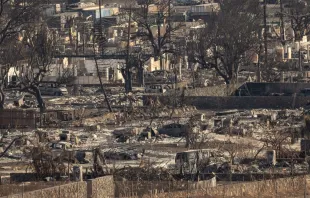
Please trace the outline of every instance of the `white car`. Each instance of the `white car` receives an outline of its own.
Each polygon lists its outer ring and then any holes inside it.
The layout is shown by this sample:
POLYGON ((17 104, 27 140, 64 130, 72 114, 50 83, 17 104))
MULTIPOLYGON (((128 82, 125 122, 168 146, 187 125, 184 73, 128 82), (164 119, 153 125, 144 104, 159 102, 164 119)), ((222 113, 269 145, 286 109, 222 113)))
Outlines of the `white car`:
POLYGON ((50 86, 39 86, 39 88, 41 92, 42 95, 52 95, 57 96, 68 95, 68 91, 66 87, 62 87, 50 86))

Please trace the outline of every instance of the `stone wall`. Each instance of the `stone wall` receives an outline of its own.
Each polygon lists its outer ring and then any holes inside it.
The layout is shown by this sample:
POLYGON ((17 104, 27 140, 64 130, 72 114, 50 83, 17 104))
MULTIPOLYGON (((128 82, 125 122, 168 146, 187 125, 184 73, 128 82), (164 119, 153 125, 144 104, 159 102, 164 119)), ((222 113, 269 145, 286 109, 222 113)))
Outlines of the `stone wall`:
POLYGON ((235 90, 241 86, 241 84, 237 84, 239 85, 228 85, 230 86, 224 85, 214 86, 201 88, 189 89, 185 90, 185 95, 188 96, 227 96, 232 94, 235 90))
POLYGON ((188 190, 189 191, 194 191, 198 189, 203 189, 213 187, 217 186, 216 185, 216 177, 214 177, 210 179, 197 182, 191 181, 184 181, 180 180, 170 181, 121 181, 115 181, 115 197, 133 197, 137 196, 142 197, 143 195, 150 194, 156 192, 172 192, 188 190))
MULTIPOLYGON (((243 109, 266 108, 276 109, 291 108, 297 108, 305 106, 308 103, 310 103, 310 97, 305 97, 301 96, 297 97, 285 96, 243 96, 241 97, 235 96, 219 97, 207 96, 187 96, 182 100, 183 104, 196 106, 197 109, 243 109)), ((159 97, 160 101, 164 104, 169 104, 169 98, 164 96, 159 97)), ((155 97, 153 96, 147 96, 150 97, 155 97)))
POLYGON ((69 184, 60 186, 60 188, 59 190, 62 197, 63 198, 69 198, 74 197, 79 198, 83 198, 87 197, 87 183, 85 182, 76 182, 78 183, 69 184))
POLYGON ((309 88, 310 88, 310 83, 255 83, 249 82, 245 84, 237 83, 239 84, 223 85, 225 84, 221 85, 199 88, 193 89, 188 89, 185 91, 185 95, 188 96, 228 96, 232 94, 234 95, 235 91, 239 88, 248 90, 252 96, 260 96, 265 94, 276 93, 289 93, 287 94, 299 93, 302 89, 309 88))
POLYGON ((105 176, 107 177, 103 177, 94 179, 87 181, 88 189, 88 197, 95 198, 112 198, 116 197, 114 195, 115 189, 113 176, 105 176))
POLYGON ((104 177, 98 178, 84 182, 76 182, 58 186, 46 188, 38 190, 17 194, 6 196, 0 198, 73 198, 71 197, 78 198, 114 198, 114 183, 113 176, 108 176, 104 177))
POLYGON ((263 94, 278 93, 285 93, 289 94, 298 93, 303 89, 308 88, 310 88, 310 83, 259 83, 249 82, 240 87, 243 89, 247 89, 253 97, 254 96, 258 96, 263 94))
MULTIPOLYGON (((152 193, 147 193, 143 196, 138 196, 145 198, 163 198, 170 197, 168 198, 195 197, 245 197, 249 198, 260 197, 271 197, 275 196, 280 197, 287 197, 302 196, 305 192, 309 194, 309 184, 307 176, 297 176, 299 177, 294 177, 270 180, 223 185, 219 185, 216 187, 209 187, 207 186, 196 190, 188 188, 189 190, 164 192, 156 191, 152 193)), ((108 176, 87 181, 88 182, 77 182, 29 192, 2 197, 3 198, 69 198, 73 197, 78 198, 110 198, 115 197, 114 190, 114 182, 112 176, 108 176)))
POLYGON ((1 198, 69 198, 73 197, 78 198, 86 198, 87 196, 87 186, 86 182, 77 182, 73 183, 63 185, 47 188, 42 189, 23 193, 19 194, 11 195, 1 198))
MULTIPOLYGON (((242 84, 230 85, 226 86, 228 85, 223 84, 223 85, 212 86, 208 87, 198 87, 194 89, 186 89, 184 93, 185 93, 186 96, 228 96, 235 92, 235 90, 239 88, 242 84)), ((174 89, 170 89, 172 90, 167 90, 166 95, 170 95, 176 92, 175 91, 174 89)), ((177 93, 180 94, 183 92, 179 90, 177 93)))
POLYGON ((155 193, 151 195, 144 195, 143 198, 163 198, 170 197, 168 198, 193 197, 208 197, 212 198, 221 197, 245 197, 249 198, 260 197, 293 197, 298 195, 302 196, 305 192, 309 192, 309 185, 307 185, 307 178, 302 176, 299 177, 285 178, 273 180, 267 180, 263 181, 251 182, 237 184, 223 185, 211 188, 207 188, 198 190, 184 191, 175 192, 159 193, 155 193))

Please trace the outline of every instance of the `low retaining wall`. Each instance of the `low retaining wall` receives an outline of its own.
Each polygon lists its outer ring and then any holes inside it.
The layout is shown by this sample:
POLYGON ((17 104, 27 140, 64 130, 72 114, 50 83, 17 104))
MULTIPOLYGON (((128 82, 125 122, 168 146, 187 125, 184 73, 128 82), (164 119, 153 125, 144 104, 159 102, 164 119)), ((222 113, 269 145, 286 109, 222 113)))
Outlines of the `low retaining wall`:
POLYGON ((239 87, 242 89, 245 89, 249 91, 252 96, 258 96, 263 94, 278 93, 286 93, 290 94, 295 93, 300 93, 301 90, 310 87, 310 83, 282 83, 274 82, 270 83, 266 82, 260 83, 252 82, 248 82, 239 87))
POLYGON ((57 186, 45 188, 38 190, 32 191, 1 197, 2 198, 74 198, 114 198, 114 190, 115 192, 113 176, 107 176, 105 177, 98 178, 84 182, 76 182, 57 186))
POLYGON ((23 193, 11 195, 3 197, 1 198, 73 198, 71 197, 80 198, 86 198, 87 196, 87 183, 85 182, 74 182, 76 183, 72 183, 53 187, 41 189, 42 190, 37 190, 23 193))
POLYGON ((104 177, 98 178, 91 180, 87 181, 87 185, 88 197, 91 198, 114 198, 115 189, 113 176, 108 176, 104 177))
POLYGON ((194 191, 198 189, 203 189, 213 187, 217 186, 216 185, 216 177, 214 177, 210 179, 197 182, 189 181, 134 181, 115 181, 115 197, 141 197, 145 195, 151 194, 155 192, 175 192, 187 190, 188 191, 194 191))
POLYGON ((189 197, 201 198, 205 197, 209 198, 224 197, 245 197, 249 198, 260 197, 293 197, 299 195, 303 196, 305 192, 309 192, 307 182, 307 178, 303 176, 298 177, 285 178, 273 180, 269 180, 243 183, 218 186, 213 188, 208 188, 192 191, 169 192, 167 193, 155 193, 151 195, 144 195, 143 198, 167 198, 165 197, 174 198, 189 197))
MULTIPOLYGON (((183 100, 183 104, 188 105, 192 105, 197 107, 197 109, 244 109, 267 108, 275 109, 292 108, 297 108, 305 106, 308 103, 310 103, 310 97, 306 97, 300 96, 296 97, 286 96, 243 96, 241 97, 235 96, 219 97, 205 96, 185 96, 183 100)), ((165 96, 160 96, 159 99, 163 104, 169 104, 169 98, 165 96)), ((155 97, 153 96, 145 96, 148 97, 155 97)))
MULTIPOLYGON (((164 198, 168 197, 171 198, 194 197, 198 198, 199 197, 245 197, 249 198, 260 197, 271 197, 275 196, 280 197, 293 197, 299 195, 303 195, 309 191, 309 184, 307 176, 300 176, 298 177, 294 177, 270 180, 225 185, 221 185, 216 187, 208 187, 211 185, 203 185, 199 184, 199 190, 192 189, 188 188, 188 190, 182 191, 173 191, 160 193, 160 190, 140 196, 138 197, 149 198, 164 198)), ((77 182, 43 189, 24 193, 6 196, 2 198, 55 198, 69 198, 73 197, 78 198, 110 198, 115 197, 114 190, 114 182, 112 176, 108 176, 87 181, 88 182, 77 182)))
POLYGON ((222 85, 207 87, 201 88, 189 89, 185 90, 185 96, 228 96, 230 95, 237 89, 242 85, 240 84, 236 84, 238 85, 232 85, 226 86, 228 85, 222 85))

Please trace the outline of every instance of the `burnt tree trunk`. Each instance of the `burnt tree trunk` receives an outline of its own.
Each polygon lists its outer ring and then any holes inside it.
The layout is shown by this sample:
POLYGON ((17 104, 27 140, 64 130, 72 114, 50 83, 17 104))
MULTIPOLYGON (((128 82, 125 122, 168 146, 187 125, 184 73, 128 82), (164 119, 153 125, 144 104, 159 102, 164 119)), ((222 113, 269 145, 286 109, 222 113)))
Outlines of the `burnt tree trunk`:
MULTIPOLYGON (((127 47, 126 52, 127 50, 126 59, 126 67, 124 73, 125 71, 125 77, 127 77, 123 79, 125 79, 125 89, 126 93, 128 93, 132 91, 132 84, 131 73, 130 69, 131 67, 130 63, 131 64, 129 55, 130 51, 130 42, 131 24, 131 6, 130 8, 129 17, 127 33, 127 47)), ((123 75, 124 77, 124 74, 123 75)))
POLYGON ((0 110, 3 110, 4 109, 5 95, 3 89, 3 85, 1 85, 0 88, 0 110))
POLYGON ((138 74, 139 84, 142 88, 144 85, 144 71, 143 66, 140 66, 138 69, 138 74))
POLYGON ((127 81, 128 87, 128 92, 131 92, 132 90, 132 72, 128 70, 128 83, 127 81))
POLYGON ((46 110, 46 106, 41 94, 41 92, 37 86, 33 85, 32 85, 30 89, 34 92, 33 93, 37 100, 40 111, 40 113, 44 113, 46 110))
POLYGON ((121 73, 125 81, 125 92, 128 93, 132 91, 132 75, 128 68, 123 68, 122 70, 121 68, 121 73))

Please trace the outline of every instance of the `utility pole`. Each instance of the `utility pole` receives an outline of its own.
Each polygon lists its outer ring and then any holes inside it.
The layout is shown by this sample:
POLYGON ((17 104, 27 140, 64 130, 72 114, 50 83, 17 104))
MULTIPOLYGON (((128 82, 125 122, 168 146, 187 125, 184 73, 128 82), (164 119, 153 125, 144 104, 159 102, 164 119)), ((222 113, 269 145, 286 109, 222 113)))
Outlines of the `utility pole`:
POLYGON ((99 0, 99 28, 100 40, 100 44, 99 42, 101 49, 101 54, 103 54, 103 37, 102 22, 102 13, 101 13, 102 11, 101 6, 102 8, 102 3, 101 1, 103 0, 99 0))
POLYGON ((261 37, 261 33, 259 37, 260 41, 258 56, 257 69, 257 82, 261 82, 261 59, 260 55, 262 52, 263 47, 262 44, 261 39, 262 39, 261 37))
POLYGON ((158 13, 158 17, 157 21, 158 29, 158 53, 160 64, 160 69, 163 70, 162 60, 161 49, 161 35, 160 31, 161 27, 160 29, 161 25, 161 15, 159 10, 158 13))
POLYGON ((169 3, 168 8, 168 27, 167 31, 169 31, 169 42, 171 42, 171 0, 169 0, 168 3, 169 3))
MULTIPOLYGON (((101 1, 103 0, 99 0, 99 18, 100 30, 102 30, 102 15, 101 10, 102 12, 101 6, 102 8, 102 2, 101 1)), ((102 31, 99 32, 102 33, 102 31)))
POLYGON ((76 55, 78 55, 79 39, 78 41, 80 33, 81 32, 76 31, 76 40, 75 47, 76 55))
MULTIPOLYGON (((172 45, 171 47, 171 0, 169 0, 168 3, 169 4, 168 7, 168 28, 166 28, 166 32, 167 30, 169 34, 168 35, 169 48, 171 49, 172 45)), ((176 64, 173 66, 176 67, 176 64)), ((174 77, 177 78, 177 76, 174 77)), ((176 81, 175 83, 177 83, 176 81)))
POLYGON ((85 23, 83 23, 83 54, 85 54, 85 23))
POLYGON ((131 15, 132 9, 130 5, 129 16, 128 27, 127 32, 128 30, 127 35, 127 49, 126 64, 125 73, 126 71, 125 82, 125 89, 126 93, 129 93, 131 91, 132 87, 131 82, 132 84, 131 79, 131 74, 129 62, 129 58, 130 42, 131 25, 131 15))
POLYGON ((280 24, 281 38, 281 42, 283 47, 285 47, 286 42, 285 39, 285 26, 283 16, 283 11, 284 11, 283 7, 283 3, 282 1, 284 0, 280 0, 280 20, 281 26, 280 24))
POLYGON ((268 0, 264 0, 264 4, 263 8, 264 12, 264 54, 265 52, 264 56, 265 54, 264 59, 264 64, 266 69, 268 62, 268 54, 267 50, 268 48, 267 44, 268 46, 267 35, 267 12, 266 14, 267 10, 267 3, 266 1, 268 0))
POLYGON ((301 49, 301 41, 302 37, 301 39, 300 37, 298 42, 299 42, 298 46, 299 44, 298 57, 298 61, 300 72, 302 72, 303 71, 302 64, 301 49))

